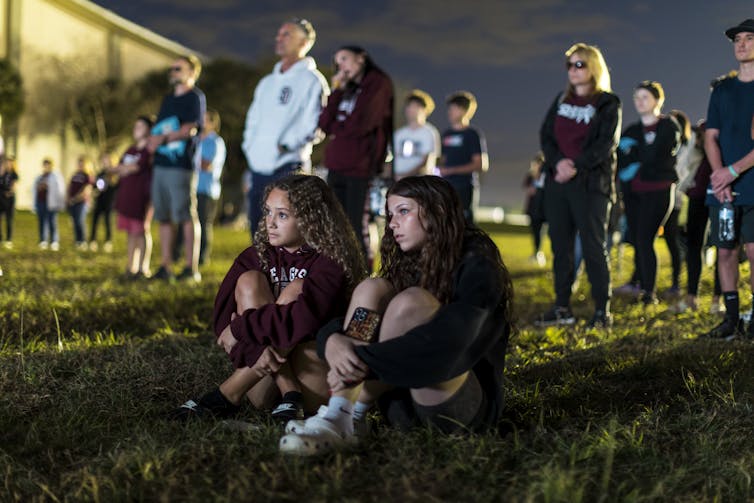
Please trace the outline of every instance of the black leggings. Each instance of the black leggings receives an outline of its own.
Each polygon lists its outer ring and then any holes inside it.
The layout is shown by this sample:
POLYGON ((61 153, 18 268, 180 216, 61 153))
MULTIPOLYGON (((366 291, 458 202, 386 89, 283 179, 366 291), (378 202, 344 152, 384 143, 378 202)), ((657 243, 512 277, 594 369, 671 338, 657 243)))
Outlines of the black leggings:
POLYGON ((628 224, 628 230, 635 249, 635 262, 641 289, 648 294, 654 293, 657 271, 657 260, 654 248, 654 242, 660 227, 666 220, 670 212, 673 202, 673 188, 665 190, 640 193, 632 192, 629 197, 625 199, 628 224))
POLYGON ((679 281, 682 263, 682 257, 680 241, 680 234, 679 219, 680 209, 673 208, 668 217, 664 225, 664 238, 666 242, 671 259, 672 273, 672 288, 679 289, 679 281))
MULTIPOLYGON (((0 211, 0 215, 4 214, 6 222, 6 241, 12 241, 13 233, 13 229, 15 209, 15 196, 6 199, 5 203, 5 207, 0 211)), ((2 231, 0 227, 0 240, 2 240, 2 231)))
POLYGON ((112 239, 111 217, 112 209, 112 204, 107 204, 95 203, 91 221, 90 238, 91 241, 96 241, 98 222, 100 218, 103 218, 105 229, 105 241, 110 242, 112 239))
POLYGON ((687 228, 687 244, 686 263, 688 279, 687 280, 687 294, 696 296, 698 293, 698 288, 702 269, 703 255, 703 250, 709 226, 708 211, 703 199, 690 199, 688 207, 687 228))

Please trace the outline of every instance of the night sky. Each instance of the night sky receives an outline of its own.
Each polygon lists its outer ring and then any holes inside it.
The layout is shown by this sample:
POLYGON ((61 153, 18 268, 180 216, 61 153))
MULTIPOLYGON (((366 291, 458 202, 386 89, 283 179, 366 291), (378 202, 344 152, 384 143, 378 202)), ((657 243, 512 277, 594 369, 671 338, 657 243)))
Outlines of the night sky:
POLYGON ((367 48, 379 66, 386 70, 400 89, 422 88, 432 95, 440 106, 429 119, 441 130, 448 126, 442 104, 445 96, 457 89, 468 89, 478 97, 479 109, 472 123, 485 131, 490 155, 490 171, 483 177, 482 204, 519 208, 522 200, 520 185, 530 157, 538 150, 538 129, 548 106, 565 83, 564 52, 575 41, 599 45, 611 70, 613 89, 624 101, 624 126, 637 119, 631 100, 633 85, 646 78, 662 82, 667 96, 665 110, 683 109, 694 122, 705 116, 710 80, 738 66, 724 30, 754 16, 754 7, 750 1, 710 0, 617 2, 585 0, 483 0, 479 1, 413 0, 354 1, 250 0, 99 0, 95 3, 210 57, 229 56, 253 63, 273 56, 273 38, 282 20, 296 16, 311 20, 319 37, 311 53, 320 66, 329 65, 333 53, 340 45, 355 44, 367 48))

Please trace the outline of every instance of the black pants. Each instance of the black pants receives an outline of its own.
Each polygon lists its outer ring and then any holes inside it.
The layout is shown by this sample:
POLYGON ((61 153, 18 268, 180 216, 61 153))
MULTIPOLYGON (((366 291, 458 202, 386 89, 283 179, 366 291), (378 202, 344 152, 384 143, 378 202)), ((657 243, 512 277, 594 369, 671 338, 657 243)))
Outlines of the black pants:
POLYGON ((636 272, 638 276, 641 289, 648 293, 654 292, 657 273, 657 260, 654 248, 654 242, 660 227, 664 224, 672 208, 674 187, 664 190, 640 193, 630 192, 624 200, 626 209, 629 239, 634 246, 636 272))
MULTIPOLYGON (((10 197, 6 197, 4 201, 0 201, 0 215, 5 215, 6 227, 6 241, 12 241, 15 210, 15 195, 10 197)), ((0 226, 0 241, 2 241, 2 230, 0 226)))
POLYGON ((539 252, 541 248, 542 234, 542 229, 545 222, 542 220, 532 220, 530 224, 530 229, 532 234, 535 254, 539 252))
POLYGON ((210 256, 213 234, 213 226, 216 214, 217 206, 217 201, 205 194, 197 194, 197 211, 201 232, 199 257, 198 262, 200 266, 206 263, 210 256))
POLYGON ((363 241, 366 197, 370 182, 370 178, 358 178, 344 175, 331 171, 328 174, 327 183, 332 189, 336 197, 343 207, 346 215, 354 230, 359 241, 362 242, 362 251, 366 261, 367 253, 366 245, 363 241))
POLYGON ((462 182, 451 179, 448 180, 455 190, 459 197, 463 211, 465 220, 469 224, 474 224, 474 215, 473 211, 475 204, 475 188, 473 184, 469 182, 462 182))
POLYGON ((678 289, 682 260, 679 220, 680 209, 673 207, 664 225, 664 238, 666 242, 671 259, 672 275, 672 287, 678 289))
MULTIPOLYGON (((689 199, 687 225, 687 251, 686 256, 687 276, 687 294, 697 296, 703 261, 703 249, 705 244, 709 226, 708 210, 703 199, 689 199)), ((715 274, 717 281, 717 274, 715 274)))
POLYGON ((100 218, 103 218, 105 229, 105 241, 109 243, 112 239, 111 217, 112 211, 112 201, 101 203, 98 198, 94 206, 92 217, 90 232, 90 241, 96 241, 97 230, 97 226, 100 218))
POLYGON ((606 245, 607 221, 611 203, 607 194, 587 191, 582 179, 575 179, 562 185, 548 177, 545 189, 545 216, 548 223, 549 235, 552 245, 556 300, 557 306, 569 306, 574 273, 574 240, 578 231, 582 242, 583 256, 596 310, 606 310, 610 297, 610 275, 606 245))

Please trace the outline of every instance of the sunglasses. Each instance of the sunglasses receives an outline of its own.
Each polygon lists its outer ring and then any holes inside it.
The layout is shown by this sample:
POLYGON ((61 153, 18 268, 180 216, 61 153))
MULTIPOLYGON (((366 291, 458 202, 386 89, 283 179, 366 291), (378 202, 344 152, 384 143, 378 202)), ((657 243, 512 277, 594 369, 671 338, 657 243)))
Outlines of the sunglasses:
POLYGON ((570 70, 572 68, 581 69, 586 68, 587 64, 583 60, 578 60, 574 62, 566 62, 566 68, 570 70))
POLYGON ((169 72, 181 72, 183 69, 183 67, 179 66, 174 66, 169 68, 169 72))

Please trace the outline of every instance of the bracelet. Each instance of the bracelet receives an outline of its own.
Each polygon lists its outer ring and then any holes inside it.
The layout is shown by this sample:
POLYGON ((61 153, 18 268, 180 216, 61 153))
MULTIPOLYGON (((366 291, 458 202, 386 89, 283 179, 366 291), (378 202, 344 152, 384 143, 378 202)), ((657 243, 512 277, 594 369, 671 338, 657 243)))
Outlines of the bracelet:
POLYGON ((732 164, 730 165, 727 166, 727 167, 734 179, 738 177, 739 175, 739 173, 734 169, 732 164))

